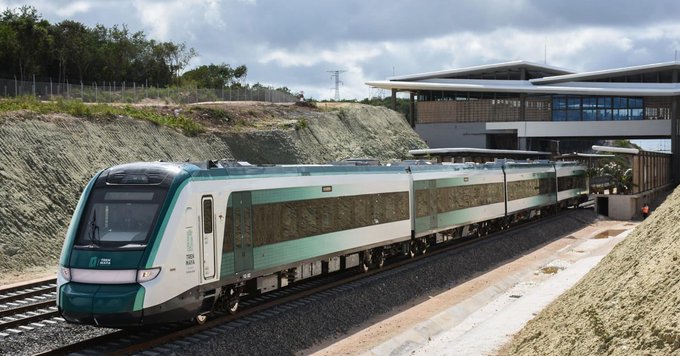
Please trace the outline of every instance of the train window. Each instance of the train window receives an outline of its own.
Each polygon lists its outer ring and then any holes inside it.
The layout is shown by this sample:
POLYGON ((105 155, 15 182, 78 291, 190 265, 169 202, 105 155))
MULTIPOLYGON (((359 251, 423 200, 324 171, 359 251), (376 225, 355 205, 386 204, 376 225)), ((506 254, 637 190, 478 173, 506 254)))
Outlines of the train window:
POLYGON ((306 237, 378 224, 408 219, 409 209, 407 192, 377 194, 315 199, 253 205, 253 232, 255 246, 259 246, 306 237))
MULTIPOLYGON (((234 212, 232 207, 228 206, 226 213, 225 229, 223 243, 223 252, 231 252, 233 249, 233 228, 234 220, 233 216, 234 212)), ((231 200, 231 196, 229 199, 231 200)))
POLYGON ((332 216, 329 210, 330 207, 325 205, 320 208, 321 219, 320 222, 321 226, 320 226, 322 231, 331 231, 333 225, 333 221, 332 216))
POLYGON ((328 230, 324 230, 325 233, 329 232, 345 230, 357 226, 358 223, 355 218, 356 197, 338 197, 331 200, 329 206, 332 212, 332 215, 336 217, 334 220, 334 224, 330 226, 328 230))
POLYGON ((430 214, 430 190, 426 188, 424 189, 420 189, 415 191, 416 205, 416 217, 421 217, 426 216, 430 214))
POLYGON ((241 220, 242 222, 242 209, 237 208, 233 210, 233 216, 234 222, 233 226, 234 230, 234 248, 243 248, 242 241, 242 234, 243 236, 241 220))
POLYGON ((298 235, 297 230, 297 219, 296 214, 295 207, 292 202, 288 202, 283 204, 282 208, 281 221, 282 232, 283 234, 281 240, 283 241, 297 238, 298 235))
POLYGON ((573 189, 579 189, 586 190, 586 182, 584 176, 565 176, 558 178, 558 185, 559 191, 563 191, 573 189))
POLYGON ((437 188, 437 212, 442 213, 462 209, 479 206, 503 202, 504 201, 503 192, 503 183, 491 183, 487 184, 481 184, 447 187, 437 188))
POLYGON ((243 210, 243 235, 244 245, 241 247, 252 247, 252 237, 251 239, 252 230, 251 207, 245 207, 241 210, 243 210))
POLYGON ((144 247, 158 218, 160 207, 165 199, 166 191, 162 189, 119 187, 94 188, 90 197, 78 230, 77 246, 88 246, 88 248, 113 248, 118 247, 135 248, 144 247))
POLYGON ((363 226, 367 226, 371 224, 371 218, 369 214, 369 202, 370 200, 368 196, 363 195, 361 196, 357 196, 352 199, 354 207, 353 211, 354 213, 353 225, 358 227, 363 226))
POLYGON ((208 198, 204 198, 203 203, 203 232, 206 234, 211 234, 213 231, 213 217, 212 200, 208 198))

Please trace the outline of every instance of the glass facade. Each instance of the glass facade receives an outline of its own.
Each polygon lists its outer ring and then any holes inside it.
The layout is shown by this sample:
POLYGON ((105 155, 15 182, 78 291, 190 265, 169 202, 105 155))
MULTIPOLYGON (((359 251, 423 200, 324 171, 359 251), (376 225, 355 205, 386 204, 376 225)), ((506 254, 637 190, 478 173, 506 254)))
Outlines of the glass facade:
POLYGON ((642 120, 644 117, 644 102, 642 98, 638 97, 604 97, 582 96, 556 95, 552 97, 552 121, 605 121, 642 120))

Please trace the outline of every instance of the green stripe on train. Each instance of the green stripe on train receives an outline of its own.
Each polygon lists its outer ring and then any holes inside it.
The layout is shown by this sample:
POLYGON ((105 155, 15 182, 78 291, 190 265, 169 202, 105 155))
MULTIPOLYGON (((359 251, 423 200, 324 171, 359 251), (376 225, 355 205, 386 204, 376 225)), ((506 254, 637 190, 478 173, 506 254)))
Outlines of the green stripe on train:
POLYGON ((101 173, 103 171, 99 171, 87 184, 79 200, 75 209, 67 232, 65 236, 65 241, 63 246, 59 263, 63 266, 67 266, 69 257, 76 239, 76 233, 86 201, 86 199, 89 195, 95 182, 101 173))

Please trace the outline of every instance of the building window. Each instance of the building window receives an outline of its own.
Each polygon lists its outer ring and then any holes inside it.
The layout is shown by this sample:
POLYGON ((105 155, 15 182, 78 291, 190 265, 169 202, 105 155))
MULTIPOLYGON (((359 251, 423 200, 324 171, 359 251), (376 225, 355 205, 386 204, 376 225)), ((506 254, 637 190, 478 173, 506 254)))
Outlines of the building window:
POLYGON ((642 98, 615 97, 570 96, 560 95, 554 95, 552 99, 552 121, 577 121, 640 120, 644 119, 644 102, 642 98))

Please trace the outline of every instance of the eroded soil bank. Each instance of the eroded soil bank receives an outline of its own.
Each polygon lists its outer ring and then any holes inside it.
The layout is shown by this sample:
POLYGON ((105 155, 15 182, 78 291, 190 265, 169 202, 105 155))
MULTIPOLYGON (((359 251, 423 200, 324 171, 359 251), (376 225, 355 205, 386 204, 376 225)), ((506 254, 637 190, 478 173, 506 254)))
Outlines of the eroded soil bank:
POLYGON ((355 104, 318 107, 253 103, 212 103, 197 110, 193 107, 159 107, 158 111, 191 113, 192 118, 206 127, 205 133, 190 138, 177 130, 123 116, 104 119, 88 119, 59 114, 42 115, 27 111, 0 113, 0 276, 5 284, 22 277, 22 272, 30 270, 34 274, 53 269, 56 264, 73 209, 87 181, 99 170, 117 164, 138 161, 195 161, 226 158, 247 161, 254 164, 289 163, 321 163, 353 157, 373 157, 386 161, 403 158, 410 149, 427 147, 406 122, 403 116, 389 109, 355 104))

